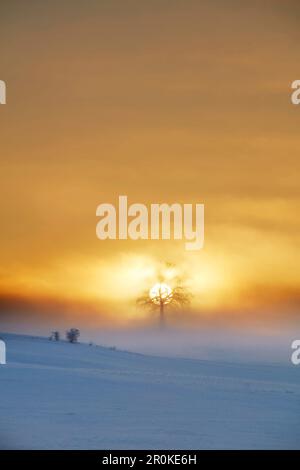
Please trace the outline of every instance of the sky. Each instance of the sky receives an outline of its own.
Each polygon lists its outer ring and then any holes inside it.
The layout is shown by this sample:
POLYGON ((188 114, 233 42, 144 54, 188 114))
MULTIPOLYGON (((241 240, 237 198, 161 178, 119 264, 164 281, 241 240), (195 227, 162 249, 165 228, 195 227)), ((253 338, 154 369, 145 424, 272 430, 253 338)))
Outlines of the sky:
POLYGON ((0 5, 0 77, 7 85, 7 104, 0 107, 1 164, 0 183, 1 230, 0 235, 0 329, 17 330, 75 324, 87 328, 124 328, 156 324, 155 314, 137 309, 136 298, 156 282, 159 271, 166 261, 175 265, 192 295, 191 307, 180 312, 169 312, 168 321, 174 325, 236 326, 266 331, 277 331, 299 325, 300 288, 299 221, 300 198, 299 179, 299 151, 300 107, 291 104, 291 83, 299 78, 299 28, 300 6, 298 1, 228 1, 158 0, 62 1, 12 0, 0 5), (203 203, 205 207, 205 243, 202 251, 186 252, 183 241, 99 240, 96 236, 96 207, 103 202, 117 204, 119 195, 127 195, 130 203, 203 203))

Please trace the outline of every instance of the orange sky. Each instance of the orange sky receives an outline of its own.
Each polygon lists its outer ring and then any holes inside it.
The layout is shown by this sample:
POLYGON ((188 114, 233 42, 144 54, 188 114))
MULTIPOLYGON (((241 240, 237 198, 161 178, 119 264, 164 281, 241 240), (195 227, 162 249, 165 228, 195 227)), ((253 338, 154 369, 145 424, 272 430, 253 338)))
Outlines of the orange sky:
POLYGON ((298 251, 300 225, 299 152, 300 108, 290 103, 291 82, 299 78, 299 28, 300 6, 296 1, 254 1, 244 5, 238 1, 98 1, 12 1, 0 6, 0 78, 7 83, 7 105, 0 107, 1 161, 0 307, 3 319, 25 317, 36 309, 41 319, 52 316, 58 301, 60 313, 85 311, 87 322, 121 325, 143 320, 146 314, 136 311, 135 300, 142 290, 152 286, 157 265, 163 261, 173 262, 186 275, 193 298, 191 309, 183 318, 191 322, 230 320, 235 323, 249 321, 264 326, 295 321, 299 311, 300 256, 298 251), (165 241, 101 241, 96 238, 96 206, 103 202, 117 203, 119 194, 126 194, 131 202, 149 204, 157 202, 205 203, 205 246, 202 251, 186 253, 183 242, 165 241))

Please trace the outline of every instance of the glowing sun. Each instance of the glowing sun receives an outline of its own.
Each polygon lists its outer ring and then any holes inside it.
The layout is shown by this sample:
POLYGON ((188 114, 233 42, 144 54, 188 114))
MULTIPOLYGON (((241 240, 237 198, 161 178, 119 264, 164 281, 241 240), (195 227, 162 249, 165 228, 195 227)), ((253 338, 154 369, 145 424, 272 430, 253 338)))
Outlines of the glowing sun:
POLYGON ((173 294, 171 287, 164 283, 157 283, 150 289, 149 294, 149 296, 153 303, 157 305, 162 304, 167 304, 171 302, 173 294))

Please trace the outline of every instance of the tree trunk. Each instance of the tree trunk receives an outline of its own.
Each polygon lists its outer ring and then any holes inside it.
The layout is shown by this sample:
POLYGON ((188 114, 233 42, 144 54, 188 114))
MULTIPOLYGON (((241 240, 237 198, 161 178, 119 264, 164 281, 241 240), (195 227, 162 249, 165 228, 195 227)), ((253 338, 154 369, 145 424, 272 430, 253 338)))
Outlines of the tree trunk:
POLYGON ((160 302, 160 328, 163 329, 164 329, 165 325, 164 312, 164 303, 162 302, 160 302))

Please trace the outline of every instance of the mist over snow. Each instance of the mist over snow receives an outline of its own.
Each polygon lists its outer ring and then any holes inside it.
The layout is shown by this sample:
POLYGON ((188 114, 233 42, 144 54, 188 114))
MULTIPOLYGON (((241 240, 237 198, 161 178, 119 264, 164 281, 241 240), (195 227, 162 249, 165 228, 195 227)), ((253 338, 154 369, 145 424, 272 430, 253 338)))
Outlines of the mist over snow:
POLYGON ((247 331, 241 329, 237 330, 211 329, 207 328, 190 330, 177 328, 168 328, 162 331, 152 328, 153 329, 119 330, 111 330, 83 331, 83 337, 106 346, 114 346, 121 349, 148 354, 175 357, 180 357, 243 362, 247 361, 275 363, 289 363, 291 354, 291 344, 298 332, 290 331, 270 334, 247 331))
POLYGON ((197 326, 190 328, 167 326, 164 330, 154 327, 126 328, 83 328, 75 322, 58 327, 54 321, 52 325, 43 326, 26 324, 19 324, 14 327, 10 324, 5 329, 5 324, 1 324, 2 331, 49 337, 52 330, 60 330, 62 340, 68 327, 78 327, 81 333, 79 338, 80 342, 106 346, 128 351, 146 354, 164 356, 239 362, 290 363, 292 341, 300 337, 300 329, 293 328, 267 331, 266 329, 258 330, 245 328, 203 327, 197 326))

